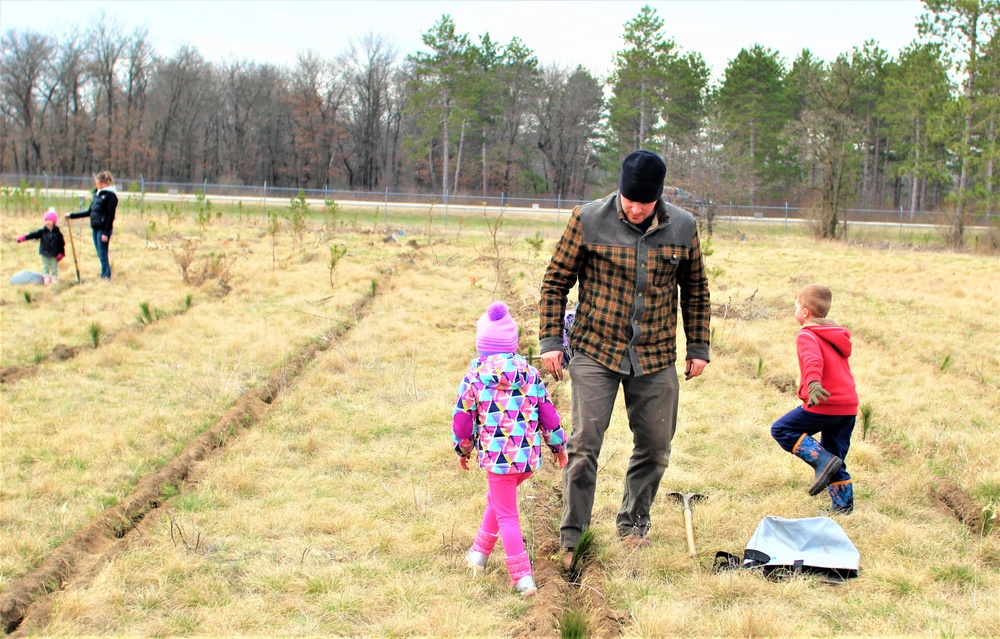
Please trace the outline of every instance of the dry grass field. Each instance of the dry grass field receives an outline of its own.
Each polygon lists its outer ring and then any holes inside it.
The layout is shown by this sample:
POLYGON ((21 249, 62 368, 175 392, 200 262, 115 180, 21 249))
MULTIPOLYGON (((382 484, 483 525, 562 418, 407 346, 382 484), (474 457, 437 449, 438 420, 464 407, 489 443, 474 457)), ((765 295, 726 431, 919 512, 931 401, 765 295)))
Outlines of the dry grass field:
MULTIPOLYGON (((392 219, 391 236, 377 218, 343 214, 336 224, 314 218, 299 241, 283 226, 272 241, 265 218, 229 211, 200 230, 190 216, 122 214, 112 243, 113 283, 98 283, 98 262, 80 223, 74 225, 83 284, 76 284, 71 257, 61 263, 62 282, 51 287, 13 287, 5 282, 14 271, 39 268, 37 245, 11 239, 40 225, 38 213, 6 212, 0 222, 3 279, 0 312, 3 342, 0 426, 0 614, 8 631, 33 636, 570 636, 573 617, 593 636, 972 636, 1000 637, 1000 536, 989 517, 1000 509, 1000 279, 997 259, 873 241, 868 245, 820 242, 804 236, 720 230, 712 240, 713 358, 703 377, 681 384, 678 435, 661 490, 699 491, 710 497, 693 508, 698 559, 688 558, 681 507, 661 497, 653 507, 652 547, 630 552, 616 541, 613 523, 631 443, 623 409, 616 411, 602 455, 594 517, 596 550, 579 583, 566 583, 555 564, 561 481, 550 460, 521 491, 522 526, 541 590, 528 601, 511 592, 499 555, 474 582, 461 562, 486 503, 483 472, 460 473, 449 445, 451 410, 457 385, 473 354, 475 321, 495 296, 508 302, 522 329, 522 350, 537 349, 537 288, 559 229, 553 221, 509 220, 493 235, 481 221, 443 223, 439 216, 392 219), (816 517, 829 500, 805 494, 812 471, 770 439, 769 424, 796 404, 793 295, 804 283, 822 281, 835 291, 831 316, 852 329, 855 347, 852 365, 868 420, 860 419, 847 462, 856 482, 856 513, 836 518, 861 552, 860 578, 836 587, 805 576, 775 583, 752 573, 713 573, 711 564, 718 549, 739 554, 763 516, 816 517), (234 259, 228 273, 185 284, 175 254, 192 241, 194 269, 234 259), (348 247, 330 274, 330 246, 348 247), (544 243, 538 253, 528 242, 538 231, 544 243)), ((548 382, 568 425, 570 384, 548 382)))

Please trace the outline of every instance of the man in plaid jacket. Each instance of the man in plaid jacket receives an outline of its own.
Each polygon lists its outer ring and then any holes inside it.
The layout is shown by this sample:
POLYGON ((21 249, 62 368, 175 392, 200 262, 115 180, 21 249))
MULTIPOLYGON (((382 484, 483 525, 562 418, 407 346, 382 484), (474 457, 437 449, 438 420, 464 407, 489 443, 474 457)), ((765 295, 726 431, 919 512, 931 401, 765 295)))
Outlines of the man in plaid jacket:
POLYGON ((685 380, 700 376, 709 360, 710 296, 695 219, 690 213, 667 203, 661 198, 666 168, 662 159, 653 152, 641 150, 630 153, 623 162, 618 192, 575 209, 548 265, 541 287, 540 316, 540 348, 543 365, 558 381, 563 375, 563 319, 569 291, 578 283, 578 309, 568 340, 573 356, 567 367, 572 383, 572 434, 568 441, 569 460, 563 474, 564 504, 560 535, 564 567, 571 565, 573 548, 591 521, 599 454, 621 384, 634 444, 626 475, 622 503, 617 518, 618 535, 631 547, 645 546, 650 525, 650 509, 669 459, 676 423, 679 383, 675 367, 677 315, 680 306, 686 341, 685 380))

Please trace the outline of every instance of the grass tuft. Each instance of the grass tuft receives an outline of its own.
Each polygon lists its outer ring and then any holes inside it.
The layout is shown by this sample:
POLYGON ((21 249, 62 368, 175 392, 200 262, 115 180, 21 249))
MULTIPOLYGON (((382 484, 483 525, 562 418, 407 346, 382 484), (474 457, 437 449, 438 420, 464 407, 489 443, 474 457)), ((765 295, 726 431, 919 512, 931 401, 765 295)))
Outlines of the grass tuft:
POLYGON ((953 362, 953 358, 951 354, 947 354, 940 365, 940 370, 943 372, 949 368, 953 362))
POLYGON ((587 616, 585 612, 577 608, 571 608, 564 611, 558 620, 558 626, 561 639, 582 639, 588 636, 587 627, 587 616))
POLYGON ((144 301, 139 304, 141 310, 141 314, 138 318, 140 323, 148 325, 153 323, 154 320, 152 311, 151 310, 149 301, 144 301))
POLYGON ((988 535, 997 524, 1000 517, 1000 509, 996 504, 990 503, 982 509, 981 518, 982 522, 981 527, 981 535, 984 536, 988 535))
POLYGON ((89 335, 94 348, 97 348, 100 344, 101 339, 103 335, 103 328, 99 321, 93 321, 89 324, 88 329, 89 335))
POLYGON ((595 533, 593 529, 589 528, 582 532, 581 536, 573 550, 573 559, 568 572, 568 580, 574 582, 578 580, 586 563, 595 555, 597 548, 595 533))
POLYGON ((874 413, 874 405, 870 402, 863 402, 859 407, 862 425, 862 439, 863 441, 867 439, 867 435, 871 426, 874 413))

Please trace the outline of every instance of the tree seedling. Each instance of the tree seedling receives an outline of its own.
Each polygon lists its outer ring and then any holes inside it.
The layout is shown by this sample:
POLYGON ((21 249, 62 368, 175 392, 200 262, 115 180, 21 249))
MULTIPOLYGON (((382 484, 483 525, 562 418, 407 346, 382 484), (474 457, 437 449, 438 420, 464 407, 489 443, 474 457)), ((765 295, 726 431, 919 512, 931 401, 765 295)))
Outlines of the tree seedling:
POLYGON ((99 346, 103 333, 103 329, 101 325, 97 320, 90 323, 88 329, 90 338, 95 348, 99 346))

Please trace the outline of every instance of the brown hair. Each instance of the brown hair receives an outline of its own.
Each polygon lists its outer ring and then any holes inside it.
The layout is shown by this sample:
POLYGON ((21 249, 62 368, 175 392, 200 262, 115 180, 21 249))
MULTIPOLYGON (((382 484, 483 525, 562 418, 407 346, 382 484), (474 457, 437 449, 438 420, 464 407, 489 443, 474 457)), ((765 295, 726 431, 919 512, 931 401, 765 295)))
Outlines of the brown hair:
POLYGON ((109 185, 114 185, 114 180, 113 176, 110 171, 105 171, 98 172, 95 176, 96 181, 109 185))
POLYGON ((832 292, 827 286, 819 284, 811 284, 802 288, 797 295, 796 298, 800 305, 808 309, 815 318, 825 318, 829 311, 832 301, 832 292))

